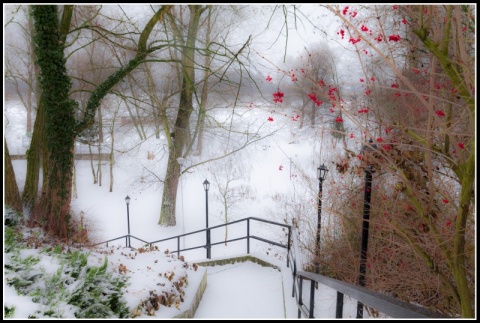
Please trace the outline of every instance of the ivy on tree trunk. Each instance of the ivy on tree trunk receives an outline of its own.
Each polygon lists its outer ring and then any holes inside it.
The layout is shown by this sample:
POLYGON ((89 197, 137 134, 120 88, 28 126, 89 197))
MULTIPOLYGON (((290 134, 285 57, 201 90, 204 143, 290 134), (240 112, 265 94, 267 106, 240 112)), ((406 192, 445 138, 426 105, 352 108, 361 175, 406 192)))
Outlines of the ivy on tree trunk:
POLYGON ((77 103, 69 98, 71 80, 66 71, 66 59, 64 55, 64 46, 69 28, 74 6, 70 5, 63 6, 63 13, 60 26, 58 22, 58 6, 48 6, 38 5, 33 7, 32 14, 34 20, 35 36, 34 34, 35 52, 40 72, 39 80, 42 99, 39 109, 44 109, 44 121, 38 119, 38 126, 34 130, 33 137, 41 144, 45 143, 45 149, 33 149, 32 145, 27 156, 28 164, 27 183, 32 187, 24 196, 34 208, 39 167, 41 160, 40 155, 44 160, 44 177, 41 199, 34 218, 44 227, 59 238, 67 238, 73 175, 74 141, 75 137, 92 124, 95 113, 105 95, 121 80, 140 64, 143 63, 148 54, 163 46, 147 47, 147 41, 155 25, 171 7, 171 5, 161 7, 148 22, 140 36, 137 53, 125 66, 111 75, 92 92, 82 119, 76 122, 74 112, 77 103), (34 151, 34 156, 28 157, 34 151))
MULTIPOLYGON (((45 112, 46 149, 48 157, 48 176, 44 180, 45 185, 40 202, 41 207, 35 217, 39 218, 44 228, 58 237, 63 239, 67 238, 68 223, 70 208, 73 161, 73 157, 75 120, 74 111, 76 104, 74 100, 69 99, 69 93, 71 86, 71 81, 67 74, 66 65, 66 59, 64 53, 64 39, 59 31, 58 14, 58 6, 52 5, 42 5, 32 7, 32 13, 34 20, 35 33, 34 38, 34 48, 40 70, 39 80, 45 112)), ((67 19, 61 22, 69 25, 69 20, 67 19)), ((63 10, 71 10, 70 6, 63 10)))

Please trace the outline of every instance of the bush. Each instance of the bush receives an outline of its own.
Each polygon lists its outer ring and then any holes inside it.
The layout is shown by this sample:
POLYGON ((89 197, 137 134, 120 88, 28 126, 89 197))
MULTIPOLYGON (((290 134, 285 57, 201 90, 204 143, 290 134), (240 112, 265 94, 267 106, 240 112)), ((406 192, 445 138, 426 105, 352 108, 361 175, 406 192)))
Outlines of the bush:
POLYGON ((13 317, 15 310, 15 306, 9 307, 5 305, 4 306, 4 314, 5 318, 9 318, 13 317))
MULTIPOLYGON (((84 268, 81 273, 84 278, 81 285, 75 289, 68 303, 76 306, 81 309, 74 314, 78 318, 100 318, 116 316, 120 318, 125 318, 129 316, 129 311, 128 307, 121 297, 121 290, 126 284, 126 277, 118 275, 114 277, 112 272, 107 272, 107 258, 105 258, 104 264, 100 267, 92 267, 84 268)), ((78 258, 74 257, 72 264, 77 263, 78 258)))
POLYGON ((18 224, 22 218, 20 214, 9 207, 6 207, 5 210, 4 218, 4 222, 5 226, 9 227, 13 227, 17 225, 19 225, 18 224))
MULTIPOLYGON (((101 267, 88 266, 89 253, 78 250, 71 252, 71 250, 64 251, 63 245, 50 246, 46 245, 44 249, 39 252, 40 257, 29 255, 24 257, 21 251, 26 245, 21 241, 22 235, 13 228, 6 226, 5 231, 5 264, 4 271, 6 284, 14 287, 19 294, 32 297, 32 301, 39 303, 42 309, 30 314, 29 318, 53 317, 62 319, 66 304, 69 305, 76 318, 125 318, 129 316, 129 309, 123 297, 123 288, 126 284, 127 277, 108 270, 107 257, 101 267), (55 272, 49 273, 42 265, 41 257, 51 257, 50 263, 54 264, 58 259, 58 267, 55 272)), ((10 307, 4 306, 6 318, 14 315, 15 306, 10 307)))

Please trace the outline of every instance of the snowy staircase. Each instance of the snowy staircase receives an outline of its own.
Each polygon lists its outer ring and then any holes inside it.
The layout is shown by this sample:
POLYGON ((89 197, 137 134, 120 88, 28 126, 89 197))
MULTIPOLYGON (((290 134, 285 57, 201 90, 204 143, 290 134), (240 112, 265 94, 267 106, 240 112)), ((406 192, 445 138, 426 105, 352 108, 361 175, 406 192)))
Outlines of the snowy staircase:
MULTIPOLYGON (((260 257, 248 255, 235 256, 237 257, 222 258, 201 262, 197 262, 198 265, 206 268, 204 275, 196 290, 195 296, 191 299, 187 309, 180 314, 175 316, 174 318, 194 318, 205 291, 208 285, 207 276, 208 268, 215 266, 224 266, 239 263, 251 262, 266 267, 274 268, 279 271, 281 275, 281 286, 283 305, 282 313, 283 311, 283 318, 296 318, 297 311, 296 308, 295 299, 291 295, 291 291, 287 288, 293 284, 291 272, 289 268, 287 268, 285 264, 272 263, 270 259, 263 259, 260 257)), ((265 292, 264 297, 269 298, 273 297, 266 292, 265 292)), ((251 292, 262 293, 262 290, 254 290, 251 292)), ((252 285, 255 281, 255 277, 252 277, 252 285)), ((238 277, 231 277, 232 280, 238 279, 238 277)), ((255 304, 255 306, 262 306, 262 304, 255 304)), ((209 312, 215 312, 215 308, 214 308, 209 312)), ((278 299, 278 294, 274 296, 278 299)), ((244 297, 249 297, 248 295, 244 295, 244 297)), ((237 304, 231 306, 238 306, 238 302, 237 304)), ((219 293, 223 293, 222 289, 219 293)), ((244 310, 248 312, 248 308, 244 310)), ((212 306, 216 306, 214 303, 212 306)))

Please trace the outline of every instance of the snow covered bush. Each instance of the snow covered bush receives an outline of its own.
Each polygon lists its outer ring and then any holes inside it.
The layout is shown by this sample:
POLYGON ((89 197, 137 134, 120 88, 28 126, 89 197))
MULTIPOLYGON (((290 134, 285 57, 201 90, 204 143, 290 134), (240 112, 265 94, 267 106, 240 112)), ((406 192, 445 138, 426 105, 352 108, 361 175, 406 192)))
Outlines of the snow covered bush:
MULTIPOLYGON (((113 272, 108 267, 107 256, 100 267, 89 264, 89 252, 68 249, 64 250, 64 245, 58 244, 54 247, 48 244, 43 244, 43 250, 30 249, 26 241, 34 235, 33 231, 25 229, 23 233, 19 227, 6 227, 4 248, 5 258, 5 267, 4 271, 5 285, 12 286, 19 295, 30 297, 34 304, 38 304, 28 318, 39 318, 43 317, 64 318, 70 317, 81 318, 110 318, 114 317, 123 318, 128 317, 129 310, 123 297, 122 288, 126 285, 127 277, 113 272)), ((15 307, 4 303, 5 317, 14 317, 15 307)))

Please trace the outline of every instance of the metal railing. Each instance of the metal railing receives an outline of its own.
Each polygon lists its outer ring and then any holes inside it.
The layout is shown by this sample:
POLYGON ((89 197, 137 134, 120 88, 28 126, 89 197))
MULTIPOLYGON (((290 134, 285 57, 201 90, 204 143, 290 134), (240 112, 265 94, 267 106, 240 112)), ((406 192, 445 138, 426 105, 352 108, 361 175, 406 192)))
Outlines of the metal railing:
POLYGON ((287 258, 292 272, 293 280, 292 297, 295 297, 298 310, 298 319, 302 316, 310 318, 314 318, 315 308, 315 284, 322 284, 336 290, 336 318, 343 318, 343 304, 345 295, 360 302, 365 306, 369 306, 382 313, 392 318, 448 318, 440 313, 431 311, 425 308, 401 301, 389 296, 368 290, 368 289, 318 274, 304 271, 303 261, 298 244, 298 237, 295 228, 291 227, 292 239, 292 247, 289 252, 287 258), (307 303, 304 302, 303 291, 304 282, 310 282, 310 285, 307 303))
MULTIPOLYGON (((193 250, 201 248, 207 249, 207 259, 211 259, 211 252, 208 250, 213 246, 241 240, 246 240, 247 246, 247 254, 250 254, 250 239, 253 239, 261 241, 287 249, 287 253, 290 249, 290 237, 291 233, 289 225, 254 217, 249 217, 242 219, 238 220, 215 226, 191 232, 171 237, 150 242, 150 246, 154 244, 160 243, 176 239, 177 241, 177 250, 171 251, 171 253, 176 253, 180 256, 180 252, 185 251, 193 250), (180 249, 180 238, 204 232, 209 232, 216 229, 231 225, 237 224, 246 221, 247 225, 247 231, 245 236, 240 237, 232 239, 224 240, 218 242, 202 245, 197 246, 188 248, 180 249), (287 245, 284 245, 275 241, 270 240, 257 236, 250 234, 250 221, 257 221, 266 223, 282 227, 289 228, 288 236, 287 245)), ((288 267, 288 260, 287 265, 288 267)))
POLYGON ((287 249, 287 267, 290 267, 293 279, 292 294, 295 298, 298 310, 298 318, 304 317, 315 318, 315 285, 322 284, 336 290, 336 318, 343 318, 343 310, 344 296, 347 296, 392 318, 447 318, 446 316, 419 306, 404 302, 386 295, 371 291, 365 288, 315 273, 304 271, 304 265, 298 242, 298 237, 295 228, 289 225, 254 217, 246 218, 211 227, 151 242, 147 242, 132 235, 126 235, 93 245, 107 244, 113 241, 124 239, 127 248, 130 244, 130 237, 150 246, 170 241, 176 240, 177 249, 169 252, 179 254, 183 252, 203 248, 207 249, 206 258, 210 259, 210 248, 217 245, 235 241, 246 240, 246 252, 250 255, 250 238, 287 249), (246 235, 241 237, 188 248, 180 249, 180 238, 214 230, 227 226, 237 224, 242 222, 247 222, 246 235), (250 234, 250 221, 259 221, 288 229, 288 236, 286 245, 281 243, 250 234), (309 294, 307 291, 307 303, 304 299, 304 283, 310 283, 309 294))
MULTIPOLYGON (((287 254, 290 250, 291 232, 291 226, 284 224, 272 221, 254 217, 249 217, 243 219, 237 220, 223 224, 207 228, 194 231, 171 237, 150 242, 147 242, 132 235, 126 235, 115 238, 92 245, 95 246, 105 244, 108 246, 108 243, 125 238, 125 246, 130 248, 129 239, 131 237, 149 245, 150 249, 154 245, 169 241, 176 240, 177 249, 169 252, 171 253, 177 253, 179 256, 181 252, 204 248, 207 250, 207 259, 211 259, 211 252, 208 250, 217 245, 235 241, 246 240, 246 246, 247 254, 250 254, 250 239, 253 239, 267 243, 283 248, 287 249, 287 254), (191 247, 181 249, 180 244, 180 240, 181 238, 210 231, 224 227, 237 224, 245 221, 247 225, 247 231, 245 236, 239 237, 233 239, 223 240, 218 242, 191 247), (274 241, 250 234, 250 224, 252 221, 256 221, 274 225, 277 226, 287 228, 288 232, 287 244, 285 245, 278 242, 274 241)), ((288 258, 287 260, 287 267, 288 265, 288 258)))
POLYGON ((125 247, 129 247, 130 239, 128 238, 133 238, 144 243, 145 244, 150 244, 150 243, 146 241, 134 236, 130 234, 129 236, 128 234, 123 236, 122 236, 108 240, 98 243, 92 245, 92 247, 97 246, 102 244, 106 244, 107 247, 109 243, 115 241, 126 238, 125 239, 125 247))

